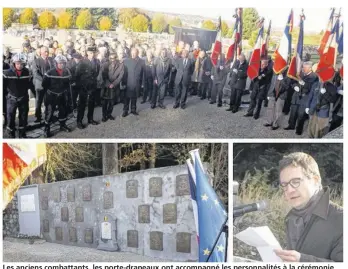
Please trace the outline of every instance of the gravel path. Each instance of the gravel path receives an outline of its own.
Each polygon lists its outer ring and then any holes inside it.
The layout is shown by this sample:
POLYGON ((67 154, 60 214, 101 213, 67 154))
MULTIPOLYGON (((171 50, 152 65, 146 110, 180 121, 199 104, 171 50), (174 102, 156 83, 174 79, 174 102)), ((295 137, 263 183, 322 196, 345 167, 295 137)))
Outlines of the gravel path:
MULTIPOLYGON (((302 136, 297 136, 294 131, 287 131, 280 129, 273 131, 269 128, 262 126, 265 122, 264 116, 266 109, 262 107, 260 119, 246 118, 242 116, 246 113, 247 108, 243 108, 237 113, 233 114, 230 112, 225 111, 229 106, 225 103, 220 109, 216 104, 212 105, 206 100, 201 101, 198 97, 194 96, 188 98, 187 107, 185 110, 172 108, 173 104, 173 99, 168 96, 165 100, 166 109, 157 108, 153 110, 148 103, 138 106, 139 116, 130 115, 125 118, 121 117, 123 105, 115 105, 113 114, 117 120, 106 122, 96 126, 89 126, 83 130, 75 129, 70 133, 59 132, 53 137, 58 138, 123 138, 127 139, 132 138, 167 138, 171 139, 182 138, 274 138, 308 138, 306 130, 302 136)), ((95 112, 95 119, 101 122, 101 108, 97 108, 95 112)), ((286 126, 286 120, 283 125, 286 126)))
POLYGON ((36 244, 31 245, 17 242, 11 242, 4 240, 3 243, 3 261, 6 262, 165 262, 167 261, 143 256, 132 253, 120 252, 108 252, 90 248, 70 246, 50 243, 36 244))
MULTIPOLYGON (((306 121, 303 134, 300 136, 296 135, 294 130, 287 131, 282 128, 287 126, 288 116, 284 116, 281 125, 282 127, 277 130, 271 130, 271 128, 262 126, 265 122, 265 116, 267 108, 262 107, 260 117, 257 121, 252 117, 243 117, 246 113, 248 105, 244 105, 238 112, 234 114, 226 111, 229 100, 225 99, 222 107, 217 107, 216 104, 212 105, 206 100, 201 100, 196 96, 188 97, 187 107, 184 111, 181 108, 173 109, 173 97, 165 97, 166 109, 155 108, 151 109, 149 103, 141 104, 139 97, 137 110, 140 116, 135 116, 131 114, 125 118, 121 117, 122 114, 123 104, 114 105, 113 115, 116 119, 113 121, 109 120, 105 123, 101 122, 101 107, 96 107, 94 115, 94 119, 102 123, 96 126, 91 125, 82 130, 76 128, 76 119, 72 118, 66 123, 74 130, 70 133, 58 132, 58 125, 51 130, 54 134, 53 138, 117 138, 130 139, 143 138, 147 139, 151 138, 158 139, 178 139, 187 138, 192 139, 205 138, 222 139, 245 138, 291 138, 295 139, 302 138, 308 138, 308 121, 306 121)), ((42 128, 27 132, 28 138, 43 138, 43 126, 42 128)), ((343 132, 339 130, 334 136, 326 138, 343 138, 343 132)), ((249 101, 249 95, 243 96, 243 101, 249 101)), ((29 122, 33 122, 35 119, 32 114, 29 118, 29 122)), ((85 116, 84 123, 87 124, 87 120, 85 116)), ((6 131, 3 138, 7 137, 6 131)))

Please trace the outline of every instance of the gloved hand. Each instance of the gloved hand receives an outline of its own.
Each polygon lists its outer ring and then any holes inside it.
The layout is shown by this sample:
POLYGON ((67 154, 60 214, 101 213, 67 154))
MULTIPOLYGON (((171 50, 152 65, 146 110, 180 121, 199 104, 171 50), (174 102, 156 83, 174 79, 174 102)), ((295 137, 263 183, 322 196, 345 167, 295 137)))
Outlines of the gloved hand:
POLYGON ((220 70, 223 70, 224 68, 224 66, 220 66, 220 70))
POLYGON ((325 94, 326 93, 326 89, 325 88, 321 88, 320 90, 321 94, 325 94))
POLYGON ((267 97, 267 100, 270 100, 270 97, 267 97))
POLYGON ((262 74, 262 77, 265 77, 265 74, 262 74))
POLYGON ((343 90, 338 90, 337 93, 341 95, 343 95, 343 90))
POLYGON ((294 89, 296 92, 299 92, 300 90, 298 86, 295 86, 294 89))
POLYGON ((283 81, 283 75, 281 74, 279 74, 277 79, 281 81, 282 79, 283 81))
POLYGON ((233 69, 233 72, 236 73, 239 71, 237 69, 233 69))
POLYGON ((309 108, 306 108, 305 110, 306 114, 309 114, 309 108))
POLYGON ((301 81, 300 79, 299 84, 303 86, 305 83, 302 79, 301 81))
POLYGON ((214 76, 211 76, 211 80, 214 80, 214 76))
POLYGON ((258 79, 261 80, 262 78, 262 76, 258 76, 258 79))

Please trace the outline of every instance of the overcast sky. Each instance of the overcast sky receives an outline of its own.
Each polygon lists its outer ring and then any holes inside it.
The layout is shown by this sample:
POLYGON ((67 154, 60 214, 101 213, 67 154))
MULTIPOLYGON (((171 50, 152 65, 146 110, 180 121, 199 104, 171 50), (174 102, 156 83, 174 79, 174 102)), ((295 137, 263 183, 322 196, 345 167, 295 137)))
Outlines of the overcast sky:
MULTIPOLYGON (((168 12, 186 14, 200 15, 210 17, 216 18, 219 16, 221 16, 223 20, 233 20, 231 16, 235 13, 233 8, 226 8, 222 9, 216 8, 184 8, 186 9, 178 8, 147 8, 147 9, 160 12, 168 12)), ((306 17, 305 24, 305 31, 319 31, 326 28, 327 23, 330 13, 330 8, 305 8, 304 13, 306 17)), ((272 26, 277 28, 281 28, 285 27, 286 21, 288 16, 290 12, 290 8, 256 8, 260 16, 264 17, 266 22, 265 26, 268 27, 268 21, 272 19, 272 26)), ((298 26, 301 9, 295 7, 294 12, 294 26, 298 26)), ((343 21, 343 16, 341 16, 341 21, 343 21)))

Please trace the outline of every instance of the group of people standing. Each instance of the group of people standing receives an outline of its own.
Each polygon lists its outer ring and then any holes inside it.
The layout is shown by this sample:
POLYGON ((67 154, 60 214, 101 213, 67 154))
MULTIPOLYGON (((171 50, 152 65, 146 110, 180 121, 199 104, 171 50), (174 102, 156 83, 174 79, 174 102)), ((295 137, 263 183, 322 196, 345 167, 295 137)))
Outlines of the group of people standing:
MULTIPOLYGON (((165 109, 164 98, 167 94, 174 97, 173 108, 185 109, 188 94, 197 95, 203 100, 208 99, 210 103, 222 107, 223 90, 227 82, 231 90, 229 111, 236 113, 240 109, 242 96, 246 88, 248 63, 243 52, 234 62, 226 61, 223 54, 218 55, 216 65, 212 63, 210 53, 199 48, 199 44, 196 40, 192 46, 181 41, 167 50, 161 45, 154 46, 126 44, 115 39, 109 44, 101 39, 98 43, 92 37, 82 38, 75 43, 70 36, 63 46, 51 38, 46 38, 41 46, 34 40, 25 40, 22 52, 12 55, 9 50, 4 50, 3 72, 4 94, 4 113, 8 134, 12 138, 16 137, 15 118, 17 108, 19 113, 19 137, 25 139, 29 107, 29 88, 35 96, 36 102, 35 115, 37 124, 44 121, 46 138, 52 136, 50 129, 55 111, 59 110, 58 117, 61 131, 70 132, 71 130, 66 124, 67 116, 75 110, 77 114, 77 128, 82 129, 86 128, 83 122, 87 106, 87 123, 93 125, 99 125, 94 119, 94 108, 98 105, 102 106, 102 121, 115 120, 112 114, 114 104, 123 103, 123 117, 127 117, 129 113, 137 115, 137 99, 141 96, 141 103, 149 102, 152 109, 158 108, 165 109), (43 102, 45 106, 45 113, 43 118, 41 109, 43 102)), ((267 121, 265 125, 275 130, 279 128, 282 116, 290 112, 289 123, 285 130, 296 129, 296 134, 302 135, 305 120, 310 116, 309 133, 310 137, 322 137, 325 128, 329 125, 329 113, 331 117, 331 130, 342 124, 343 112, 343 83, 338 75, 332 82, 320 83, 311 62, 307 61, 303 64, 303 71, 299 82, 287 76, 287 69, 278 75, 274 74, 272 58, 266 59, 262 59, 258 77, 252 80, 249 88, 251 92, 249 108, 245 116, 259 118, 262 105, 267 106, 267 121), (334 104, 332 113, 330 113, 330 104, 334 104)))

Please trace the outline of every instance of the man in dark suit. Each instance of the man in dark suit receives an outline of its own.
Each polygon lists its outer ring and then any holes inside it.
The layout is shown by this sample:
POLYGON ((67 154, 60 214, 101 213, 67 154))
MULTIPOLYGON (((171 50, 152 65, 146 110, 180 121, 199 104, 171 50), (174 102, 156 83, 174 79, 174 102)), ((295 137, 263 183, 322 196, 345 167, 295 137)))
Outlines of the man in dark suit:
POLYGON ((238 60, 233 64, 231 70, 230 68, 230 73, 231 79, 229 83, 231 90, 230 101, 230 105, 229 109, 226 110, 228 111, 232 111, 232 113, 236 113, 240 107, 242 95, 246 85, 248 64, 245 60, 245 54, 241 53, 238 60))
POLYGON ((145 64, 143 60, 138 57, 138 51, 136 48, 132 48, 131 53, 131 58, 123 60, 126 68, 126 81, 125 98, 123 116, 124 117, 128 116, 129 106, 131 103, 131 113, 135 115, 140 115, 136 111, 136 103, 138 95, 139 95, 142 83, 144 68, 145 70, 145 64))
POLYGON ((319 80, 317 75, 312 71, 313 63, 311 62, 304 62, 303 64, 302 71, 301 80, 293 86, 294 91, 291 104, 289 121, 288 122, 288 126, 283 129, 288 130, 294 130, 296 126, 296 134, 300 135, 302 134, 305 121, 308 119, 308 114, 306 113, 306 109, 308 106, 309 95, 312 89, 312 86, 319 80))
POLYGON ((165 48, 162 48, 161 51, 160 55, 155 61, 153 67, 153 71, 154 83, 156 86, 154 89, 152 97, 152 103, 151 108, 152 108, 156 107, 157 97, 158 95, 158 103, 160 108, 164 109, 165 107, 163 103, 166 89, 169 81, 169 78, 171 70, 171 61, 167 56, 167 52, 165 48))
POLYGON ((222 101, 223 89, 226 81, 228 70, 224 64, 225 60, 222 54, 219 54, 218 57, 216 66, 213 66, 212 70, 212 74, 211 76, 213 87, 212 85, 211 94, 211 99, 210 104, 215 104, 216 102, 216 97, 218 97, 218 102, 217 106, 220 107, 222 106, 222 101))
POLYGON ((188 58, 189 54, 190 53, 186 50, 185 49, 182 53, 182 58, 179 58, 175 63, 176 74, 175 81, 175 103, 173 107, 174 108, 178 108, 180 104, 182 109, 185 109, 186 105, 187 93, 187 91, 189 87, 191 78, 193 71, 193 64, 192 60, 188 58))

